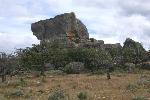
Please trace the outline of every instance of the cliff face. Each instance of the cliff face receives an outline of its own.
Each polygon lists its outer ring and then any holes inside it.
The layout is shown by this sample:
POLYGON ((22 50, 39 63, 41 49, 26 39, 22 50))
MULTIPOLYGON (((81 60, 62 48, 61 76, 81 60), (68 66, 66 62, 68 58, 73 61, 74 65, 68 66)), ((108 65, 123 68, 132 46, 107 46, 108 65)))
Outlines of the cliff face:
POLYGON ((124 58, 124 61, 127 62, 134 63, 135 64, 143 62, 145 58, 146 51, 143 47, 141 43, 135 41, 129 38, 127 38, 124 43, 124 45, 122 50, 124 58))
POLYGON ((34 35, 40 40, 47 40, 49 41, 57 39, 63 39, 72 41, 77 42, 86 42, 89 38, 89 34, 85 25, 78 19, 76 17, 74 13, 64 13, 66 14, 58 15, 56 17, 44 20, 42 20, 38 22, 34 23, 31 25, 31 29, 34 35))
POLYGON ((141 43, 135 41, 129 38, 127 38, 124 43, 123 49, 124 48, 131 48, 136 49, 136 48, 141 50, 144 51, 145 51, 145 50, 141 44, 141 43))

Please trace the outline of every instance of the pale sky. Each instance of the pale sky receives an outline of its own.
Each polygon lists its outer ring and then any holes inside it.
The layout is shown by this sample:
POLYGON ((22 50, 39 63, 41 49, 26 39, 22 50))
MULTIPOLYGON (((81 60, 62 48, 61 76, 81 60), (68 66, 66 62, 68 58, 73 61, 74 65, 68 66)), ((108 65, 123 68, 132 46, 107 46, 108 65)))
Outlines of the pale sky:
POLYGON ((143 45, 146 49, 150 49, 150 0, 0 0, 0 51, 1 51, 9 52, 14 51, 14 48, 22 48, 30 46, 34 44, 40 43, 39 42, 36 37, 32 35, 31 28, 31 23, 41 20, 48 19, 60 14, 71 12, 75 12, 76 15, 78 19, 79 19, 86 25, 91 37, 93 37, 100 40, 104 40, 106 44, 107 43, 115 43, 119 42, 122 44, 125 40, 128 36, 129 37, 143 44, 143 45))

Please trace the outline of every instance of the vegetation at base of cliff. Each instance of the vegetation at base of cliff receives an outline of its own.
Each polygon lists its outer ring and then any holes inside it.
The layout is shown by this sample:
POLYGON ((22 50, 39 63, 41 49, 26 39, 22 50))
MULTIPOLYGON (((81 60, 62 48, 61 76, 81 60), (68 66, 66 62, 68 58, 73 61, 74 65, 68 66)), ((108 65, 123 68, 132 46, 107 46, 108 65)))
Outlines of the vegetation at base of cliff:
POLYGON ((26 67, 30 69, 42 70, 41 69, 41 67, 46 63, 50 63, 54 65, 55 67, 55 69, 62 68, 67 64, 71 62, 81 62, 85 64, 85 68, 88 69, 92 70, 93 69, 97 69, 105 67, 109 66, 108 65, 111 61, 111 55, 105 51, 100 49, 96 49, 78 48, 60 48, 56 46, 55 48, 53 45, 53 49, 48 43, 46 43, 42 45, 33 45, 33 47, 32 48, 28 48, 21 50, 19 54, 20 58, 20 62, 21 66, 26 67))
MULTIPOLYGON (((33 45, 33 47, 28 47, 24 49, 20 49, 16 51, 15 55, 12 55, 11 59, 6 59, 11 61, 5 65, 10 67, 8 68, 11 69, 18 67, 18 66, 23 68, 32 70, 41 71, 42 74, 45 69, 45 65, 48 64, 52 66, 54 70, 57 69, 64 71, 66 70, 65 66, 70 63, 75 62, 80 62, 84 64, 84 69, 87 71, 92 71, 101 72, 105 72, 109 70, 113 71, 114 69, 127 70, 133 71, 135 67, 134 68, 134 64, 139 64, 145 61, 148 61, 149 57, 149 52, 146 51, 139 42, 136 42, 131 39, 127 39, 124 43, 123 49, 122 47, 113 48, 113 47, 106 50, 102 48, 96 48, 76 47, 71 47, 69 48, 62 44, 63 43, 58 43, 61 41, 53 42, 48 42, 42 41, 41 44, 37 45, 33 45), (127 65, 127 67, 124 66, 127 65), (11 65, 12 67, 9 66, 11 65), (132 67, 133 67, 133 68, 129 68, 132 67)), ((146 66, 149 64, 147 63, 144 65, 146 66)), ((77 68, 70 68, 73 69, 79 69, 77 68)), ((78 72, 77 70, 74 72, 78 72)))

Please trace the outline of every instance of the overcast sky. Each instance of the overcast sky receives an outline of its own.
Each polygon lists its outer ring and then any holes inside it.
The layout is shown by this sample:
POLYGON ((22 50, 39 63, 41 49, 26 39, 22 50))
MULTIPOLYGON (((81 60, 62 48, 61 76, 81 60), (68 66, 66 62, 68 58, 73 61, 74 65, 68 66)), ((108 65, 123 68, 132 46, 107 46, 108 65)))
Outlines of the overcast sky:
POLYGON ((75 12, 76 16, 86 25, 90 34, 90 37, 93 37, 97 39, 104 40, 106 44, 107 43, 116 43, 118 42, 123 43, 127 37, 129 37, 137 41, 141 42, 144 46, 145 48, 150 49, 150 0, 0 0, 0 51, 3 51, 10 52, 14 50, 14 48, 21 48, 29 46, 39 43, 39 42, 36 37, 32 35, 31 28, 31 23, 41 20, 51 18, 55 16, 56 15, 68 12, 75 12))

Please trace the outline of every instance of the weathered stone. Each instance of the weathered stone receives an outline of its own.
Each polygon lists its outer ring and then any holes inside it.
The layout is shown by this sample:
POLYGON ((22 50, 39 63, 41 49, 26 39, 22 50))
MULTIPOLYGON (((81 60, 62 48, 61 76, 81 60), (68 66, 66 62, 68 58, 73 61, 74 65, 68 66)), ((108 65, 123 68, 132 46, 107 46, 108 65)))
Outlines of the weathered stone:
POLYGON ((103 45, 104 43, 104 41, 102 40, 97 40, 97 43, 103 45))
POLYGON ((76 74, 81 73, 84 69, 84 63, 80 62, 72 62, 70 63, 65 66, 65 71, 68 73, 72 73, 76 74))
POLYGON ((50 70, 54 70, 55 68, 55 66, 54 65, 50 63, 46 63, 44 66, 46 71, 50 70))
POLYGON ((118 43, 114 44, 104 44, 104 46, 105 50, 110 51, 108 50, 119 48, 117 49, 121 49, 123 47, 119 44, 121 43, 118 43))
POLYGON ((124 43, 123 49, 122 49, 124 60, 124 62, 131 62, 137 64, 142 62, 142 61, 145 57, 144 56, 146 52, 146 51, 143 47, 141 43, 135 41, 129 38, 128 37, 124 43))
POLYGON ((150 70, 150 61, 146 62, 143 62, 141 67, 142 69, 146 69, 150 70))
POLYGON ((144 56, 145 56, 144 59, 146 61, 150 61, 150 50, 147 52, 146 52, 144 56))
POLYGON ((102 40, 97 40, 93 38, 90 39, 90 40, 85 43, 81 45, 81 47, 92 48, 99 48, 103 49, 104 41, 102 40))
POLYGON ((147 60, 149 60, 150 62, 150 49, 147 53, 147 60))
POLYGON ((86 27, 80 20, 76 18, 75 14, 73 12, 71 13, 67 13, 59 15, 53 18, 48 19, 39 21, 39 22, 34 23, 31 25, 31 29, 34 35, 40 40, 52 41, 55 40, 63 40, 63 42, 67 41, 71 41, 72 43, 72 41, 77 43, 80 42, 86 42, 89 38, 89 34, 86 27))

